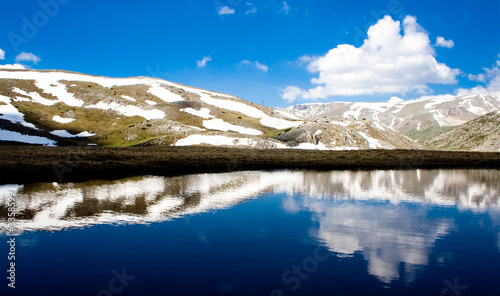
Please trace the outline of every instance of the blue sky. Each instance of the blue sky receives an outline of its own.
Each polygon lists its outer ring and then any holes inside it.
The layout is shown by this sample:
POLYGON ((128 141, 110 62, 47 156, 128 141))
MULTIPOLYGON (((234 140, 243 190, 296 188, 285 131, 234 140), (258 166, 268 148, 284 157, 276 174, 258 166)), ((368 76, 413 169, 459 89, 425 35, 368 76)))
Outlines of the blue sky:
POLYGON ((394 96, 410 100, 425 95, 455 94, 473 90, 493 93, 500 92, 500 5, 498 0, 475 1, 463 0, 446 1, 408 0, 301 1, 249 0, 120 1, 44 0, 38 1, 18 0, 3 3, 0 13, 0 65, 22 64, 35 69, 61 69, 111 77, 152 76, 180 83, 239 96, 244 99, 274 107, 284 107, 298 103, 335 101, 385 101, 394 96))

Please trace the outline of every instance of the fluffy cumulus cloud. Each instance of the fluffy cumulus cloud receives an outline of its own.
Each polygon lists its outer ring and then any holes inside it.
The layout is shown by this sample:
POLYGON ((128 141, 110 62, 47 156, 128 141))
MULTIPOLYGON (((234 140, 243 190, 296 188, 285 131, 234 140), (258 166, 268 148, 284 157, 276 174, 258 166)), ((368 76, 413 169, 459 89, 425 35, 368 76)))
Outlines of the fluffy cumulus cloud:
MULTIPOLYGON (((22 69, 26 69, 26 67, 20 64, 16 63, 17 64, 10 64, 0 65, 0 69, 16 69, 14 70, 22 69)), ((0 60, 5 60, 5 51, 1 49, 0 50, 0 60)))
POLYGON ((24 65, 16 63, 17 64, 12 64, 0 65, 0 69, 4 69, 19 70, 26 69, 26 67, 24 65))
POLYGON ((268 72, 268 66, 264 65, 257 61, 253 62, 247 60, 243 60, 240 64, 241 65, 245 65, 254 67, 266 73, 268 72))
POLYGON ((493 95, 500 99, 500 54, 498 54, 497 57, 498 58, 492 68, 483 68, 484 73, 475 74, 469 74, 468 77, 471 81, 475 81, 484 83, 484 85, 478 85, 472 88, 468 89, 461 88, 457 90, 457 96, 466 95, 472 93, 480 93, 493 95))
POLYGON ((453 40, 447 40, 443 37, 440 36, 436 38, 436 46, 448 48, 452 48, 454 47, 454 43, 453 40))
POLYGON ((196 62, 198 67, 201 68, 205 67, 207 62, 212 61, 212 58, 210 56, 206 56, 201 60, 196 62))
POLYGON ((218 11, 219 15, 226 15, 235 14, 235 10, 231 8, 230 8, 227 6, 222 6, 224 7, 220 7, 218 11))
POLYGON ((394 21, 390 16, 386 16, 368 29, 366 40, 360 48, 347 44, 342 44, 330 50, 326 55, 318 57, 303 56, 300 61, 308 63, 307 69, 312 73, 318 73, 318 77, 312 79, 311 83, 318 86, 311 89, 305 90, 295 86, 289 86, 282 90, 282 98, 290 102, 300 98, 308 100, 321 99, 336 95, 347 96, 381 94, 403 94, 411 92, 415 92, 424 94, 429 92, 428 83, 447 84, 457 83, 456 76, 461 72, 457 69, 452 69, 446 65, 436 61, 434 50, 428 35, 418 23, 414 16, 406 16, 402 24, 398 21, 394 21))
POLYGON ((35 64, 36 64, 41 61, 41 58, 40 58, 32 53, 22 52, 16 56, 15 61, 18 62, 31 62, 35 64))

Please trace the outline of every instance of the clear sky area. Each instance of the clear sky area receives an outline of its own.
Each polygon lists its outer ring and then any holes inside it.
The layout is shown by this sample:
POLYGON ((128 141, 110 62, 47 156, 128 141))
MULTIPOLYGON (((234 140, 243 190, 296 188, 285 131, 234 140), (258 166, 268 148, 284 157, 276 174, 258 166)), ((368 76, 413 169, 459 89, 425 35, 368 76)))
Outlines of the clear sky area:
POLYGON ((386 101, 390 98, 414 99, 425 95, 464 94, 471 92, 500 94, 500 2, 496 0, 432 0, 366 0, 338 1, 316 0, 259 1, 223 0, 143 1, 37 0, 4 1, 0 13, 0 68, 58 69, 111 77, 149 76, 238 96, 246 100, 273 107, 284 107, 301 103, 337 101, 386 101))

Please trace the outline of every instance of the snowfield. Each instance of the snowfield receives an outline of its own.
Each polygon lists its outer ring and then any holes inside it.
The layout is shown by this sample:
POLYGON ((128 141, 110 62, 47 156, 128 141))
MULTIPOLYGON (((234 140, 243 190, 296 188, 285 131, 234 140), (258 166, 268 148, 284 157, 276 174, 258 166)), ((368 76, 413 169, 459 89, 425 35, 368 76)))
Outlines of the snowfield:
POLYGON ((236 146, 234 147, 240 146, 251 147, 255 146, 258 142, 254 140, 246 138, 233 138, 224 136, 210 135, 203 135, 195 134, 179 140, 173 146, 182 146, 199 145, 204 144, 216 146, 236 146))
POLYGON ((35 81, 36 86, 43 90, 46 93, 52 95, 62 102, 69 106, 76 107, 82 107, 84 104, 83 100, 75 99, 74 94, 68 93, 67 89, 65 85, 59 82, 59 80, 47 79, 43 79, 47 77, 43 77, 35 81))
POLYGON ((13 88, 12 90, 26 97, 32 98, 30 99, 32 100, 19 97, 16 97, 17 100, 22 101, 32 101, 32 102, 41 104, 47 106, 51 106, 59 102, 58 100, 48 100, 40 96, 40 94, 36 92, 31 92, 29 93, 25 91, 18 88, 13 88))
POLYGON ((261 135, 262 133, 261 131, 254 129, 250 128, 246 128, 241 126, 234 125, 224 121, 221 119, 210 119, 212 120, 207 120, 203 121, 203 126, 209 129, 223 131, 234 131, 242 134, 255 135, 261 135))
POLYGON ((369 137, 369 136, 362 132, 358 132, 359 136, 360 135, 367 140, 368 144, 368 147, 374 149, 381 148, 385 148, 383 147, 388 145, 385 145, 381 144, 379 140, 369 137))
POLYGON ((161 119, 165 117, 165 113, 163 111, 154 109, 152 110, 145 110, 133 105, 128 105, 124 106, 115 102, 106 103, 101 101, 96 104, 91 106, 87 106, 86 108, 94 108, 104 110, 113 110, 123 115, 128 116, 140 116, 145 118, 149 120, 154 119, 161 119))
POLYGON ((153 83, 153 84, 149 90, 148 93, 152 94, 166 102, 169 103, 181 101, 185 100, 180 96, 171 92, 163 87, 160 83, 153 83))
POLYGON ((270 127, 277 129, 284 129, 294 127, 299 125, 303 123, 302 121, 290 121, 282 119, 270 117, 262 111, 254 107, 252 107, 246 104, 229 100, 214 98, 210 96, 205 93, 200 93, 200 100, 206 103, 216 107, 241 113, 253 118, 261 118, 260 123, 265 126, 270 127))
POLYGON ((55 115, 57 116, 53 116, 52 120, 57 122, 65 124, 66 123, 70 123, 75 121, 75 119, 69 118, 65 118, 55 115))
POLYGON ((33 124, 26 122, 24 118, 24 114, 18 111, 16 107, 11 104, 11 99, 5 96, 0 95, 0 102, 4 103, 4 105, 0 105, 0 118, 6 120, 10 121, 14 123, 19 123, 23 125, 24 126, 32 128, 37 129, 33 124))
POLYGON ((196 110, 192 108, 186 108, 184 109, 180 109, 180 111, 188 113, 195 116, 200 117, 204 119, 209 119, 214 118, 216 117, 210 114, 210 110, 207 108, 201 108, 200 110, 196 110))

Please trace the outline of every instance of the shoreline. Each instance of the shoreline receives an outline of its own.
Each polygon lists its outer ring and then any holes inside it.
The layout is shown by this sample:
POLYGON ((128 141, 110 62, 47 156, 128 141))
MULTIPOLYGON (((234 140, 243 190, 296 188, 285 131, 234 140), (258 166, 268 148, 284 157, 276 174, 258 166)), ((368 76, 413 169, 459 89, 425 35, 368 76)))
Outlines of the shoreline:
POLYGON ((0 151, 0 184, 18 184, 42 182, 75 182, 96 179, 105 179, 109 180, 142 175, 151 175, 170 176, 201 173, 209 173, 251 170, 305 169, 310 170, 362 170, 385 169, 500 169, 500 152, 437 151, 421 150, 376 150, 330 151, 284 149, 277 150, 265 149, 251 149, 208 147, 138 147, 121 148, 101 147, 51 147, 2 145, 0 151))

